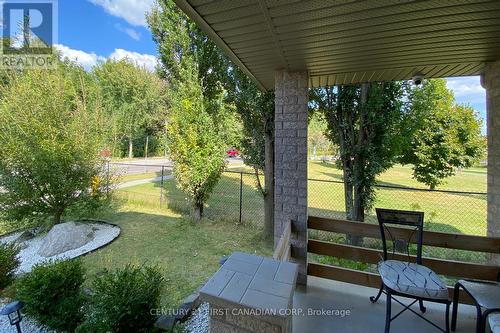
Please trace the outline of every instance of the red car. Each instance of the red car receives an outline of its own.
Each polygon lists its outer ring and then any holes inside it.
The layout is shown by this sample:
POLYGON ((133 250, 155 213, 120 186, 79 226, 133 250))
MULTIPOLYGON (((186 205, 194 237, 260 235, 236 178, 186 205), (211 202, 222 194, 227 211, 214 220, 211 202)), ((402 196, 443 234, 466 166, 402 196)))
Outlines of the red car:
POLYGON ((227 149, 227 153, 228 157, 237 157, 239 155, 239 151, 237 149, 233 148, 232 148, 228 150, 227 149))

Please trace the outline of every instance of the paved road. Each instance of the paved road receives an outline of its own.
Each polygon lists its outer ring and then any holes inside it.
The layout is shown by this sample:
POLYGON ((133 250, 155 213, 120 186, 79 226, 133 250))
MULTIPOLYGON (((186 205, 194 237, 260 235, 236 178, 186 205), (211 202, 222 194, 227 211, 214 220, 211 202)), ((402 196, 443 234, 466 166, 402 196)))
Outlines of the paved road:
MULTIPOLYGON (((143 179, 132 181, 124 182, 117 185, 117 188, 120 189, 131 187, 144 184, 151 183, 156 183, 161 182, 162 177, 161 176, 159 177, 143 179)), ((164 181, 172 178, 172 175, 168 175, 163 177, 164 181)))
MULTIPOLYGON (((121 165, 126 166, 126 165, 145 166, 172 166, 172 161, 168 159, 158 159, 137 159, 131 160, 115 161, 111 162, 111 165, 117 165, 117 166, 121 165)), ((239 165, 244 163, 241 157, 227 157, 226 162, 230 165, 239 165)))
POLYGON ((111 162, 110 165, 113 171, 118 173, 123 176, 124 175, 130 175, 148 173, 155 173, 159 176, 161 175, 162 169, 167 172, 172 170, 171 164, 163 163, 166 161, 160 160, 150 160, 144 161, 140 161, 124 162, 111 162))
MULTIPOLYGON (((156 173, 158 176, 149 178, 123 182, 117 185, 117 189, 121 189, 144 184, 161 182, 161 178, 162 167, 165 173, 171 173, 172 169, 172 164, 170 160, 166 159, 149 159, 147 160, 135 160, 119 162, 111 162, 110 165, 113 170, 122 176, 127 175, 150 173, 156 173)), ((228 169, 244 165, 243 160, 238 157, 226 159, 228 169)), ((173 175, 165 175, 163 180, 171 179, 173 175)))
MULTIPOLYGON (((160 177, 162 169, 163 168, 165 172, 170 172, 172 169, 172 162, 167 159, 149 159, 147 160, 135 160, 119 162, 111 162, 110 164, 113 170, 117 171, 122 175, 128 175, 148 173, 156 172, 160 177)), ((243 160, 238 157, 233 158, 227 158, 226 160, 228 168, 243 166, 243 160)))

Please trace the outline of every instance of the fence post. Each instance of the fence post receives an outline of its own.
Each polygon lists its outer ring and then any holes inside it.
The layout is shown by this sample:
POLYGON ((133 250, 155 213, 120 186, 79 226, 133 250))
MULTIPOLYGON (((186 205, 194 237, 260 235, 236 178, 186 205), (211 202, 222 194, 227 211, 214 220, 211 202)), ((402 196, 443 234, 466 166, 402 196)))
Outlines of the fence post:
POLYGON ((163 195, 164 179, 164 165, 162 165, 161 169, 161 173, 160 190, 160 207, 161 207, 163 199, 163 195))
POLYGON ((107 177, 106 182, 106 194, 109 198, 109 194, 110 178, 110 162, 108 159, 107 164, 107 174, 106 179, 107 177))
POLYGON ((243 179, 243 172, 240 172, 240 185, 239 202, 239 222, 241 225, 242 221, 242 197, 243 179))

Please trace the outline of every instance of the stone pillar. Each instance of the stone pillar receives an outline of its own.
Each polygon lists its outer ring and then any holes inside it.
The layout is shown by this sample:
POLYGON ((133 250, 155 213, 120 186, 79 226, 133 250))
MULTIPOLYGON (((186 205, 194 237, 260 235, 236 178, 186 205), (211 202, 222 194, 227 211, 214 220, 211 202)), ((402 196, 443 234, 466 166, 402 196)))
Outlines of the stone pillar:
POLYGON ((307 280, 307 136, 308 114, 308 72, 299 72, 277 71, 275 75, 275 187, 274 244, 276 245, 287 221, 292 221, 292 261, 299 264, 298 284, 306 284, 307 280))
MULTIPOLYGON (((487 64, 485 72, 481 79, 483 87, 486 89, 487 121, 488 152, 487 183, 487 191, 488 195, 487 202, 487 232, 488 236, 500 237, 500 61, 487 64)), ((495 263, 500 265, 500 257, 496 255, 492 258, 495 263)))

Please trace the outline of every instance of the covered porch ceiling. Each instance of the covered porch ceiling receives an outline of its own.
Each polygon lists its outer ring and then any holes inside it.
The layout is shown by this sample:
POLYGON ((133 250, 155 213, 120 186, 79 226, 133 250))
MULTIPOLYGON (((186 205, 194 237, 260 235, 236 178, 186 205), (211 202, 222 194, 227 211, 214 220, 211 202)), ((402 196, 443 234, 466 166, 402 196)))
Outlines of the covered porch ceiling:
POLYGON ((295 71, 308 70, 310 87, 339 84, 410 79, 416 72, 428 77, 441 77, 475 75, 482 73, 486 62, 500 59, 500 0, 486 0, 174 0, 181 9, 199 25, 238 66, 254 79, 261 89, 274 90, 274 71, 280 69, 295 71))

